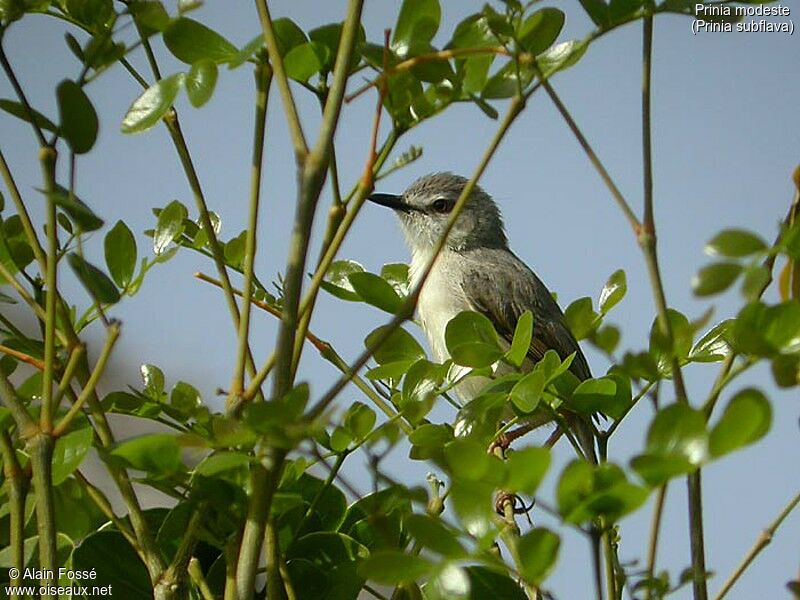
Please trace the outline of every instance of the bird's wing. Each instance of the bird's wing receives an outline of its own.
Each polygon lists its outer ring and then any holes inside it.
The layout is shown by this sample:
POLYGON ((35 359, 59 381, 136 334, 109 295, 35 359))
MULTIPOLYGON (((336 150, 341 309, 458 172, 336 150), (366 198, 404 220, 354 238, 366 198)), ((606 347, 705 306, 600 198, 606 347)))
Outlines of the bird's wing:
POLYGON ((546 287, 530 269, 511 252, 499 249, 493 250, 482 249, 479 257, 472 253, 465 253, 466 265, 461 283, 463 291, 471 309, 488 317, 501 337, 511 343, 518 319, 527 310, 531 310, 534 318, 533 335, 528 354, 534 362, 540 360, 548 349, 554 349, 562 360, 571 354, 576 353, 570 369, 580 380, 590 378, 591 374, 587 361, 566 323, 562 312, 546 287))

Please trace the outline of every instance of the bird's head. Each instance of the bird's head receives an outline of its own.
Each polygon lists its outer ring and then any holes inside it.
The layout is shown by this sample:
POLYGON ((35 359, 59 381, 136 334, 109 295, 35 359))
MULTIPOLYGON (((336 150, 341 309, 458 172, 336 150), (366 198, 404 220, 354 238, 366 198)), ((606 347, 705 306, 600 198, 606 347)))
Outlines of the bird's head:
MULTIPOLYGON (((412 251, 423 253, 434 248, 444 233, 451 213, 468 180, 463 177, 447 172, 442 172, 424 176, 416 181, 400 195, 375 193, 369 197, 371 201, 393 209, 399 217, 403 232, 412 251)), ((446 247, 458 251, 484 247, 508 247, 501 214, 494 200, 479 187, 475 186, 447 238, 446 247)))

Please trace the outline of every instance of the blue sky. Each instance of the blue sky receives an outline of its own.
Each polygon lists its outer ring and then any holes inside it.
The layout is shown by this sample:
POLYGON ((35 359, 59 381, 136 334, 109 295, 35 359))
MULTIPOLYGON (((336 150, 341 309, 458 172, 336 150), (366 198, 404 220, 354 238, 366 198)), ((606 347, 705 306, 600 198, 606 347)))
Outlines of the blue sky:
MULTIPOLYGON (((717 230, 732 226, 748 227, 771 241, 793 195, 790 174, 800 158, 800 67, 796 36, 763 33, 691 34, 691 19, 668 16, 656 19, 653 76, 653 122, 655 194, 660 256, 669 304, 695 319, 711 305, 692 296, 688 282, 704 262, 703 245, 717 230)), ((536 95, 495 156, 481 184, 502 206, 512 247, 566 304, 582 295, 595 298, 609 274, 620 267, 627 271, 629 294, 610 318, 624 330, 621 349, 645 348, 654 309, 641 255, 623 217, 547 97, 536 95)), ((185 379, 204 391, 207 402, 219 406, 214 390, 228 385, 234 360, 234 334, 221 293, 191 276, 197 270, 213 273, 212 265, 195 254, 180 252, 174 260, 153 270, 140 293, 113 312, 125 323, 105 391, 138 381, 138 365, 147 361, 163 367, 169 382, 185 379)), ((757 368, 741 381, 767 389, 774 404, 774 426, 760 445, 721 460, 704 471, 707 560, 715 575, 709 588, 716 591, 759 534, 797 490, 798 394, 774 390, 768 368, 757 368)), ((97 149, 78 160, 78 194, 111 223, 122 217, 137 235, 140 255, 153 253, 143 231, 155 225, 151 210, 177 198, 191 207, 191 194, 165 130, 161 126, 134 137, 119 133, 119 122, 140 90, 122 69, 113 69, 87 89, 102 119, 97 149)), ((596 42, 578 65, 554 79, 555 87, 632 205, 641 210, 640 86, 641 24, 632 24, 596 42)), ((177 105, 210 207, 223 215, 223 238, 235 237, 246 223, 252 118, 252 72, 246 66, 235 71, 221 70, 217 91, 208 105, 196 111, 182 98, 177 105)), ((412 144, 425 148, 418 162, 380 182, 380 191, 399 192, 420 175, 440 170, 471 174, 497 124, 473 106, 459 105, 409 133, 397 146, 398 154, 412 144)), ((268 282, 282 270, 295 197, 293 157, 277 92, 274 88, 269 109, 258 275, 268 282)), ((65 47, 61 25, 35 16, 13 26, 4 45, 35 107, 55 118, 55 87, 65 73, 78 73, 79 65, 65 47)), ((785 597, 784 582, 797 575, 800 519, 794 514, 729 598, 785 597)), ((387 262, 407 261, 408 255, 391 213, 368 205, 356 222, 340 254, 374 271, 387 262)), ((347 358, 356 356, 367 333, 386 319, 376 310, 322 296, 311 329, 347 358)), ((336 138, 340 175, 346 190, 360 176, 367 153, 375 96, 368 94, 345 107, 336 138)), ((0 120, 0 144, 36 217, 41 213, 35 143, 27 125, 4 116, 0 120)), ((658 563, 675 576, 689 564, 685 482, 676 480, 670 487, 658 563)), ((562 599, 590 597, 589 546, 575 534, 566 532, 559 566, 547 585, 562 599)), ((241 46, 260 31, 253 4, 215 0, 193 15, 241 46)), ((273 16, 290 16, 305 29, 341 19, 345 2, 281 1, 271 3, 273 16)), ((624 463, 641 448, 651 411, 642 404, 621 427, 611 446, 611 459, 624 463)), ((649 506, 622 522, 623 560, 644 557, 651 511, 649 506)), ((395 21, 399 2, 367 2, 364 21, 368 39, 376 42, 395 21)), ((322 394, 339 373, 308 351, 299 376, 311 383, 312 394, 322 394)), ((422 484, 429 465, 409 462, 400 448, 386 461, 394 477, 410 484, 422 484)), ((271 349, 276 328, 270 316, 258 314, 254 322, 253 349, 259 363, 271 349)), ((562 40, 583 36, 591 27, 578 2, 552 2, 568 14, 562 40)), ((480 2, 444 2, 440 45, 463 16, 480 9, 480 2)), ((699 403, 710 387, 717 368, 688 368, 690 395, 699 403)), ((316 101, 296 88, 302 119, 309 139, 319 123, 316 101)), ((742 302, 735 290, 714 300, 716 321, 735 313, 742 302)), ((370 481, 357 455, 346 474, 365 491, 370 481)), ((558 449, 555 468, 546 481, 543 497, 550 497, 557 469, 569 459, 568 447, 558 449)), ((186 69, 156 43, 164 74, 186 69)), ((102 263, 102 238, 98 235, 87 244, 87 252, 102 263)), ((588 349, 594 373, 603 374, 608 363, 588 349)), ((65 277, 72 298, 85 303, 84 291, 65 277)), ((0 97, 13 97, 8 81, 0 79, 0 97)), ((444 406, 432 414, 437 421, 453 418, 444 406)), ((343 404, 360 398, 350 387, 342 395, 343 404)), ((143 55, 136 53, 132 61, 146 71, 143 55)), ((94 352, 102 333, 93 331, 94 352)), ((315 223, 320 234, 324 215, 315 223)))

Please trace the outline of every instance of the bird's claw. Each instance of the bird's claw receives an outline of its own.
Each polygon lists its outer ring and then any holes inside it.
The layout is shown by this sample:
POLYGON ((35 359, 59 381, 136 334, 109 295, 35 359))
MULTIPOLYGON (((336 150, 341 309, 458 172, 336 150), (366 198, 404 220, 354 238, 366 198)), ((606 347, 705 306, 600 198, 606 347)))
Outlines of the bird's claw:
POLYGON ((513 514, 524 514, 529 510, 522 498, 518 495, 505 491, 499 491, 495 500, 495 509, 498 514, 505 515, 505 507, 510 502, 513 514))

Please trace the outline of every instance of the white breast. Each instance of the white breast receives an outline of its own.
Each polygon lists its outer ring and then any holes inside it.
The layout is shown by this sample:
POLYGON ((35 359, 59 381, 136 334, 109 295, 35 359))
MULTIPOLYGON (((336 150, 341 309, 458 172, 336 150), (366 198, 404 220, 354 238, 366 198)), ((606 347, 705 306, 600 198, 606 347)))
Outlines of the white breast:
MULTIPOLYGON (((462 311, 472 310, 463 291, 459 278, 454 274, 459 272, 451 262, 459 260, 459 255, 444 250, 438 257, 422 289, 417 306, 418 317, 429 343, 434 360, 444 362, 450 358, 445 341, 445 331, 450 320, 462 311)), ((483 377, 469 377, 456 386, 457 395, 466 403, 476 396, 489 380, 483 377)), ((427 264, 428 255, 413 253, 410 268, 410 283, 412 287, 417 285, 427 264)), ((497 377, 513 370, 501 361, 492 366, 497 377)), ((464 367, 455 367, 455 371, 451 372, 450 377, 458 378, 470 369, 464 367)), ((504 340, 500 340, 501 349, 508 350, 508 343, 504 340)), ((532 366, 526 362, 527 370, 532 366)))
MULTIPOLYGON (((459 313, 470 308, 461 288, 460 282, 454 277, 450 262, 452 259, 447 251, 443 251, 439 256, 422 289, 417 306, 418 315, 429 342, 433 356, 438 362, 443 362, 449 358, 445 342, 445 331, 448 322, 459 313)), ((414 253, 410 267, 411 286, 416 286, 421 278, 429 257, 414 253)))

